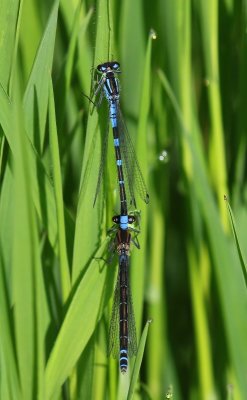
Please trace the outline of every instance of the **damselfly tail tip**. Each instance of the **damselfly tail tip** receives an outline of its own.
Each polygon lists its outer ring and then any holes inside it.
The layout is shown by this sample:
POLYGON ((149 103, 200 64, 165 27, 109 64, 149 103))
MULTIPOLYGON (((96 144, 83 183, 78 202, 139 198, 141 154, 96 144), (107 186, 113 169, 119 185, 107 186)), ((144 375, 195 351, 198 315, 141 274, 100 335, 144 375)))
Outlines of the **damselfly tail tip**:
POLYGON ((121 373, 124 374, 127 372, 128 364, 128 358, 126 349, 122 349, 120 352, 120 357, 119 364, 121 373))
POLYGON ((124 376, 126 374, 127 370, 127 366, 122 366, 121 368, 121 372, 124 376))
POLYGON ((145 203, 148 204, 149 202, 149 198, 150 200, 149 196, 149 195, 150 194, 146 193, 145 203))

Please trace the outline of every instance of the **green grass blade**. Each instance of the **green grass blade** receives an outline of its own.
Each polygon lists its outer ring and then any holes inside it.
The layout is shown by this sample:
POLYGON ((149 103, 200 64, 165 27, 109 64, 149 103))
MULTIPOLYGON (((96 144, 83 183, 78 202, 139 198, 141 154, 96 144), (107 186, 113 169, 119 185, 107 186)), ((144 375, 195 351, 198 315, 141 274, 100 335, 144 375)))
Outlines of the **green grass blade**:
POLYGON ((44 136, 47 113, 50 74, 52 67, 55 38, 57 24, 58 2, 57 0, 53 6, 43 37, 40 44, 24 96, 24 106, 26 127, 30 141, 30 156, 32 164, 32 179, 33 199, 39 216, 48 231, 49 239, 56 252, 57 229, 56 210, 52 185, 47 172, 39 157, 38 153, 43 147, 44 136), (45 206, 49 203, 49 207, 45 206))
MULTIPOLYGON (((30 170, 31 181, 32 183, 30 186, 32 190, 34 203, 38 214, 41 220, 42 220, 48 231, 48 237, 56 253, 57 230, 56 215, 56 211, 53 191, 51 182, 39 157, 39 156, 26 136, 25 138, 28 144, 27 151, 28 151, 31 165, 30 170), (50 207, 46 208, 46 200, 50 207), (38 174, 39 180, 37 180, 37 167, 38 169, 38 174), (41 191, 41 187, 43 187, 44 192, 41 191)), ((15 157, 17 150, 14 132, 11 127, 10 122, 14 117, 14 113, 13 106, 3 89, 0 85, 0 122, 5 136, 12 152, 15 157)))
POLYGON ((138 351, 136 357, 132 374, 131 379, 130 385, 127 397, 127 400, 131 400, 132 399, 134 395, 134 391, 136 386, 140 371, 140 369, 142 361, 145 348, 147 336, 150 324, 153 321, 149 320, 148 320, 145 325, 140 341, 138 348, 138 351))
POLYGON ((223 198, 227 191, 226 160, 224 138, 224 134, 222 118, 220 87, 219 60, 219 52, 218 45, 219 41, 218 34, 218 14, 219 0, 211 0, 205 4, 204 0, 200 0, 198 3, 198 9, 202 32, 202 39, 206 72, 208 81, 208 97, 211 125, 211 131, 209 147, 209 157, 211 177, 220 207, 222 220, 226 227, 227 225, 227 216, 225 210, 224 202, 223 198))
POLYGON ((200 396, 203 398, 209 398, 216 399, 216 395, 214 387, 212 358, 211 355, 211 348, 210 335, 208 327, 207 314, 203 303, 206 301, 202 283, 204 281, 201 271, 207 267, 207 254, 205 249, 195 249, 193 240, 187 239, 187 250, 190 267, 189 271, 190 275, 190 281, 192 297, 192 302, 196 340, 198 364, 198 372, 200 384, 200 396))
MULTIPOLYGON (((77 47, 78 54, 76 62, 76 70, 78 77, 81 90, 86 94, 90 94, 91 80, 91 76, 89 72, 92 67, 93 63, 93 49, 91 45, 90 39, 90 35, 88 33, 88 23, 95 19, 95 10, 93 6, 87 11, 87 6, 83 3, 81 6, 80 24, 80 28, 78 40, 77 47)), ((67 0, 63 0, 60 4, 61 11, 68 34, 73 30, 73 26, 74 14, 76 12, 76 8, 80 2, 80 1, 72 7, 71 3, 68 3, 67 0)), ((88 101, 85 101, 86 106, 88 107, 88 101)))
MULTIPOLYGON (((41 138, 44 134, 44 130, 46 121, 46 116, 48 100, 48 93, 50 74, 52 62, 55 36, 57 19, 58 3, 56 2, 54 6, 36 58, 26 91, 24 102, 24 108, 26 119, 26 128, 30 137, 34 140, 35 134, 39 133, 41 138), (37 116, 37 111, 39 114, 38 123, 34 124, 33 122, 37 116)), ((52 244, 56 244, 57 232, 55 205, 52 187, 50 180, 44 168, 34 147, 34 142, 29 144, 29 154, 31 165, 31 186, 33 193, 33 198, 38 214, 47 228, 49 238, 52 244), (39 181, 36 180, 38 175, 39 181), (45 206, 49 203, 49 207, 45 206), (43 192, 41 191, 42 186, 43 192)), ((13 108, 2 87, 1 96, 3 108, 0 116, 2 120, 1 124, 8 142, 13 153, 15 154, 16 148, 12 129, 10 129, 9 122, 13 117, 13 108)), ((39 146, 37 143, 37 149, 44 142, 42 138, 39 146)), ((41 140, 38 138, 36 142, 41 140)))
POLYGON ((45 129, 49 90, 49 83, 52 66, 56 31, 57 25, 57 17, 59 1, 55 0, 44 34, 39 47, 25 93, 23 105, 24 107, 26 127, 28 135, 33 145, 39 153, 43 151, 45 129))
MULTIPOLYGON (((21 49, 21 66, 19 65, 23 79, 21 83, 26 85, 30 75, 37 50, 39 43, 41 39, 45 22, 45 18, 41 16, 42 12, 41 9, 42 5, 32 0, 23 1, 21 21, 20 28, 20 44, 19 48, 21 49)), ((46 12, 46 16, 48 15, 50 10, 48 9, 46 12)), ((51 7, 50 3, 45 7, 51 7)), ((23 90, 26 89, 24 85, 23 90)))
POLYGON ((70 280, 70 274, 68 262, 66 243, 64 212, 62 182, 59 151, 58 139, 57 135, 56 120, 54 99, 52 82, 50 79, 49 106, 49 132, 51 152, 51 157, 53 165, 53 170, 54 190, 56 205, 57 216, 58 236, 58 247, 60 267, 60 274, 63 298, 64 302, 67 298, 69 294, 71 285, 70 280))
POLYGON ((18 13, 16 26, 15 41, 13 52, 12 64, 11 69, 9 84, 9 90, 8 92, 11 96, 12 90, 12 84, 14 79, 17 62, 18 58, 17 57, 19 43, 20 31, 21 22, 22 12, 23 0, 21 0, 17 3, 19 3, 18 13))
POLYGON ((72 397, 79 400, 83 400, 85 398, 93 398, 94 388, 93 382, 94 374, 93 376, 95 361, 95 350, 94 352, 95 344, 95 334, 93 334, 81 356, 77 365, 77 393, 72 397))
POLYGON ((148 282, 146 286, 146 299, 148 306, 147 315, 153 320, 152 327, 149 333, 146 350, 146 359, 149 366, 150 370, 147 382, 150 391, 156 398, 162 390, 160 376, 160 372, 166 364, 166 377, 165 382, 169 383, 168 372, 171 368, 168 359, 166 339, 167 335, 167 323, 166 306, 164 304, 165 292, 166 294, 164 278, 165 252, 164 248, 165 238, 165 224, 161 207, 159 194, 164 192, 164 190, 158 193, 152 189, 152 195, 151 204, 149 205, 152 218, 149 224, 150 246, 150 250, 148 277, 148 282), (161 349, 160 343, 164 344, 161 349))
POLYGON ((13 339, 13 335, 11 323, 12 314, 11 307, 7 285, 7 280, 5 274, 3 263, 3 261, 0 257, 0 321, 1 326, 0 337, 1 359, 1 371, 5 371, 5 377, 6 385, 8 389, 8 397, 1 397, 7 399, 20 398, 20 386, 18 374, 18 368, 15 355, 15 345, 13 339))
POLYGON ((128 0, 123 3, 122 8, 116 23, 116 28, 119 27, 120 35, 120 39, 119 37, 120 44, 118 53, 121 60, 121 65, 123 73, 121 79, 121 86, 123 89, 121 94, 122 104, 127 115, 129 114, 138 118, 142 87, 142 74, 139 72, 143 71, 143 64, 145 59, 146 39, 150 27, 145 31, 142 15, 143 11, 141 1, 134 1, 128 0))
MULTIPOLYGON (((167 35, 168 52, 169 56, 169 73, 170 79, 176 98, 176 108, 179 108, 180 118, 182 120, 187 132, 197 149, 197 154, 203 153, 201 148, 200 131, 198 127, 195 129, 197 123, 196 106, 194 101, 193 84, 193 62, 192 53, 193 27, 191 23, 192 18, 191 7, 191 2, 185 2, 178 8, 176 3, 167 4, 168 12, 166 16, 167 25, 166 32, 170 29, 170 35, 167 35), (173 38, 173 31, 175 25, 177 33, 173 38)), ((211 347, 209 330, 208 325, 208 318, 204 302, 207 297, 200 282, 198 286, 197 284, 201 277, 200 271, 206 266, 202 262, 201 258, 198 254, 203 246, 203 237, 201 231, 201 220, 200 213, 194 199, 193 190, 191 186, 184 201, 184 206, 189 216, 190 223, 184 233, 186 235, 185 244, 188 263, 191 304, 193 314, 194 336, 197 359, 197 371, 199 384, 198 393, 202 398, 213 397, 214 389, 213 377, 214 375, 211 353, 211 347)), ((186 191, 190 181, 193 180, 193 166, 187 140, 181 137, 181 160, 184 176, 183 182, 186 191)), ((200 157, 202 162, 204 157, 200 157)))
MULTIPOLYGON (((132 384, 130 397, 150 399, 224 398, 245 399, 247 391, 245 367, 247 356, 246 290, 247 278, 244 242, 247 223, 246 137, 247 49, 246 30, 247 12, 246 1, 223 0, 125 1, 121 3, 117 0, 73 1, 2 0, 0 22, 0 321, 0 398, 6 400, 36 398, 41 400, 126 399, 134 363, 131 358, 129 372, 124 377, 120 374, 117 360, 107 359, 106 351, 113 279, 117 271, 116 265, 101 268, 94 258, 105 239, 112 215, 119 212, 116 167, 111 128, 103 186, 94 209, 93 203, 103 142, 109 117, 106 99, 90 114, 92 106, 84 95, 92 96, 95 67, 100 63, 115 59, 121 63, 120 86, 120 104, 150 195, 150 204, 146 207, 136 195, 137 207, 141 207, 140 230, 140 251, 131 246, 131 284, 138 339, 142 332, 142 322, 150 317, 154 322, 132 384), (148 33, 152 27, 157 31, 157 40, 147 45, 148 33), (228 191, 233 204, 225 206, 223 197, 228 191), (16 90, 16 75, 21 89, 16 90), (233 233, 227 231, 232 223, 233 233)), ((107 250, 102 248, 99 254, 107 258, 107 250)))
POLYGON ((244 278, 246 286, 247 286, 247 266, 244 257, 244 255, 241 249, 239 238, 236 227, 236 225, 233 213, 229 202, 226 196, 225 195, 225 199, 229 215, 233 232, 237 249, 238 254, 240 262, 242 269, 242 271, 244 278))
MULTIPOLYGON (((150 105, 151 87, 151 56, 152 42, 154 38, 154 33, 152 30, 149 35, 148 40, 144 63, 143 64, 142 89, 140 99, 139 123, 138 125, 136 143, 137 154, 141 156, 137 158, 139 159, 140 167, 143 173, 145 181, 147 182, 148 172, 147 164, 146 163, 148 151, 147 144, 147 133, 149 109, 150 105)), ((142 311, 143 307, 144 289, 145 274, 144 270, 147 257, 147 253, 145 253, 145 247, 147 231, 147 208, 150 207, 143 204, 141 216, 141 233, 139 237, 141 250, 132 252, 131 263, 133 293, 135 293, 135 308, 137 327, 137 331, 141 332, 142 311)))
POLYGON ((238 270, 233 268, 234 264, 234 259, 225 236, 223 232, 218 213, 203 167, 197 154, 193 143, 188 133, 175 97, 163 73, 159 73, 161 81, 171 100, 181 124, 181 134, 188 144, 191 152, 191 158, 193 162, 193 170, 194 172, 192 184, 200 206, 208 234, 209 244, 214 264, 216 277, 220 295, 227 338, 235 373, 236 373, 241 392, 245 393, 247 389, 246 382, 242 368, 242 364, 247 355, 244 344, 247 331, 247 324, 245 318, 246 299, 242 280, 238 270), (238 340, 236 343, 235 336, 236 328, 239 333, 238 340), (238 309, 238 315, 233 311, 238 309), (228 283, 227 287, 225 282, 228 283))
POLYGON ((13 132, 15 132, 16 150, 14 161, 14 178, 15 198, 14 211, 15 215, 14 222, 13 247, 12 260, 12 277, 14 308, 14 315, 16 346, 22 398, 32 400, 34 392, 38 394, 43 392, 42 377, 42 367, 41 367, 43 352, 42 346, 44 337, 40 340, 39 339, 43 332, 39 322, 40 318, 39 305, 40 296, 38 276, 38 257, 37 253, 38 247, 38 241, 37 234, 38 228, 32 200, 31 189, 29 185, 30 179, 30 166, 27 148, 27 142, 25 138, 24 124, 22 118, 22 110, 21 101, 18 102, 18 92, 15 90, 15 103, 13 104, 14 118, 11 122, 13 132))
MULTIPOLYGON (((104 132, 100 132, 97 112, 95 109, 93 115, 89 115, 88 119, 81 177, 81 181, 79 198, 76 221, 73 262, 73 282, 76 280, 81 271, 89 261, 99 246, 99 240, 100 236, 99 231, 102 221, 103 210, 100 195, 94 208, 93 203, 98 177, 98 170, 100 163, 100 157, 101 151, 100 140, 101 134, 103 138, 104 132), (83 247, 81 244, 83 241, 83 247)), ((110 16, 106 0, 99 0, 97 10, 97 29, 95 47, 95 63, 99 60, 104 60, 108 59, 108 52, 112 52, 112 30, 109 37, 109 20, 110 16)))
MULTIPOLYGON (((85 348, 99 321, 112 293, 114 274, 112 274, 111 268, 106 266, 99 268, 99 261, 92 261, 83 277, 80 281, 71 302, 49 358, 46 369, 46 377, 47 399, 53 399, 54 394, 60 387, 71 372, 84 348, 85 348)), ((102 255, 102 248, 97 256, 102 255)))
POLYGON ((62 69, 60 77, 58 80, 56 85, 58 89, 57 100, 58 98, 56 109, 57 109, 57 113, 61 118, 58 123, 59 131, 64 120, 65 110, 66 101, 71 82, 75 59, 76 51, 77 50, 78 36, 81 30, 85 33, 88 27, 90 20, 92 16, 92 9, 90 9, 83 19, 81 18, 82 10, 82 5, 79 3, 75 12, 73 25, 72 26, 72 33, 71 31, 69 46, 65 62, 62 69))
POLYGON ((1 2, 0 25, 0 35, 1 39, 0 50, 1 57, 0 58, 0 81, 5 91, 9 93, 11 76, 12 69, 15 62, 16 43, 18 35, 18 30, 19 10, 20 4, 19 0, 9 2, 8 0, 4 0, 1 2))

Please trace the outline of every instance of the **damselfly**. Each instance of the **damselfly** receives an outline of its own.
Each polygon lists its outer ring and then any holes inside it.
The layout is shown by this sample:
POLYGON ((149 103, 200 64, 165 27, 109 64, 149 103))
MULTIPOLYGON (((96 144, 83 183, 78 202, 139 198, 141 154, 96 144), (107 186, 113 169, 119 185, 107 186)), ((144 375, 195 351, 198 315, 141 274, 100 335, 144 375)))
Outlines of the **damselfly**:
POLYGON ((137 233, 139 232, 135 229, 127 225, 129 224, 133 224, 136 220, 135 216, 131 215, 122 216, 118 215, 111 218, 115 224, 111 230, 111 232, 115 232, 114 244, 119 260, 119 268, 117 282, 115 287, 112 313, 110 325, 108 354, 113 356, 115 358, 119 356, 119 364, 121 372, 124 373, 127 371, 129 358, 137 353, 137 346, 135 322, 132 300, 129 276, 129 271, 130 265, 129 261, 130 251, 130 242, 134 243, 139 249, 139 243, 131 237, 130 231, 137 233))
MULTIPOLYGON (((120 193, 121 211, 121 215, 127 215, 127 197, 128 197, 131 205, 136 206, 135 196, 135 192, 138 192, 141 198, 147 203, 149 202, 149 198, 143 176, 141 172, 139 164, 136 157, 134 148, 126 126, 123 121, 119 105, 120 94, 119 87, 119 81, 117 76, 120 72, 120 64, 115 61, 111 62, 106 62, 97 66, 97 74, 101 76, 97 83, 97 85, 94 93, 94 97, 99 96, 98 104, 100 104, 104 95, 107 100, 109 108, 109 118, 112 126, 118 177, 118 181, 120 193), (127 190, 128 196, 125 195, 127 190)), ((108 140, 108 129, 104 140, 105 142, 103 148, 94 203, 94 205, 100 188, 105 163, 108 140)))

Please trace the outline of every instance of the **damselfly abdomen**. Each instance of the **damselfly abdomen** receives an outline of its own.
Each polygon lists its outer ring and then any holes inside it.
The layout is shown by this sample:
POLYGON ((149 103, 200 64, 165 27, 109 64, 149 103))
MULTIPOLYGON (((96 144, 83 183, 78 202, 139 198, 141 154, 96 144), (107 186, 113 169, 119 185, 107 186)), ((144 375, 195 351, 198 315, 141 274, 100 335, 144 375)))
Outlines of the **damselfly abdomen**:
POLYGON ((114 239, 119 262, 119 269, 117 281, 114 293, 114 298, 110 326, 109 353, 115 358, 119 356, 119 363, 121 372, 126 373, 128 366, 128 358, 136 354, 137 350, 137 346, 135 322, 129 276, 129 271, 130 265, 129 260, 131 240, 138 247, 135 241, 132 240, 130 231, 134 228, 128 227, 128 224, 132 224, 135 220, 134 216, 128 215, 127 227, 125 223, 121 222, 122 216, 114 216, 113 219, 116 225, 115 226, 116 234, 114 239))

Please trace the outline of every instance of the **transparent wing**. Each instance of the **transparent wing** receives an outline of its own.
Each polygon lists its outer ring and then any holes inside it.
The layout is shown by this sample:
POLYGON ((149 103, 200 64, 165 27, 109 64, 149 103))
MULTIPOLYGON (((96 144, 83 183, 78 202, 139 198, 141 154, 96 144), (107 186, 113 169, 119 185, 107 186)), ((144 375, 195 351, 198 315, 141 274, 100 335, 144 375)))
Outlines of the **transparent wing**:
MULTIPOLYGON (((119 273, 115 287, 113 304, 111 318, 110 326, 109 335, 108 356, 111 355, 115 358, 119 357, 120 346, 119 335, 119 308, 120 294, 120 290, 119 273)), ((130 358, 137 353, 137 346, 136 329, 134 312, 130 285, 128 280, 127 284, 128 292, 128 354, 130 358)), ((126 257, 127 268, 129 268, 129 256, 126 257)))
POLYGON ((101 158, 98 176, 97 184, 94 198, 93 207, 94 207, 101 187, 102 179, 106 162, 108 146, 109 130, 109 124, 107 124, 107 128, 106 130, 101 153, 101 158))
POLYGON ((120 292, 119 277, 119 273, 118 276, 114 292, 114 297, 112 311, 110 324, 109 335, 108 352, 108 356, 112 355, 114 359, 115 358, 119 357, 119 351, 120 347, 119 338, 119 304, 120 292))
MULTIPOLYGON (((137 353, 137 346, 136 329, 135 318, 133 306, 131 289, 130 285, 130 281, 128 278, 127 288, 128 286, 128 337, 128 353, 129 357, 131 357, 137 353)), ((127 257, 127 258, 128 270, 129 268, 129 257, 127 257)))
POLYGON ((140 197, 145 203, 149 203, 149 196, 145 182, 138 162, 133 144, 125 123, 122 116, 120 108, 118 108, 118 122, 119 132, 120 148, 123 159, 124 174, 127 178, 128 184, 128 189, 130 196, 130 200, 134 206, 136 205, 135 198, 135 193, 138 193, 140 197))

